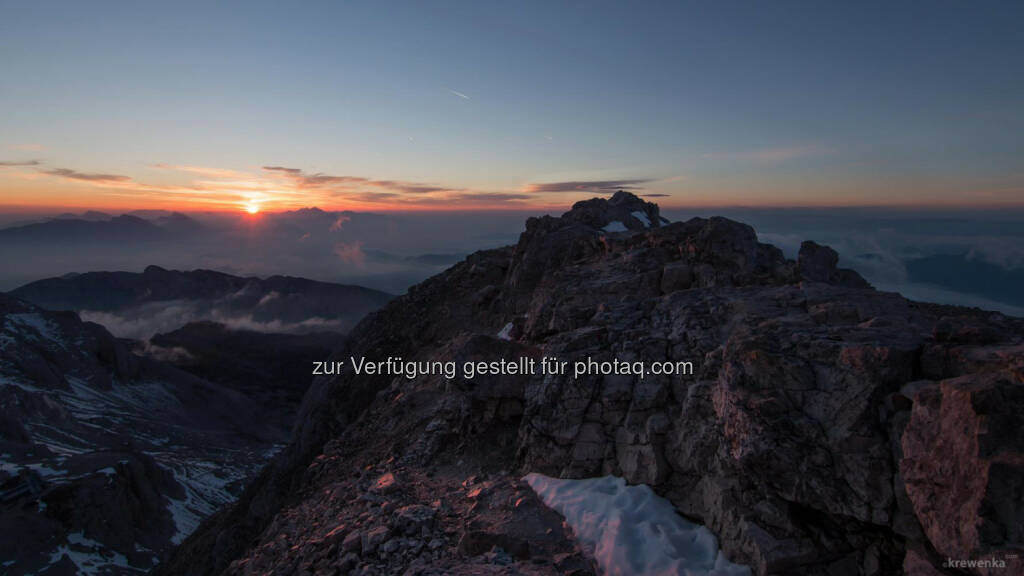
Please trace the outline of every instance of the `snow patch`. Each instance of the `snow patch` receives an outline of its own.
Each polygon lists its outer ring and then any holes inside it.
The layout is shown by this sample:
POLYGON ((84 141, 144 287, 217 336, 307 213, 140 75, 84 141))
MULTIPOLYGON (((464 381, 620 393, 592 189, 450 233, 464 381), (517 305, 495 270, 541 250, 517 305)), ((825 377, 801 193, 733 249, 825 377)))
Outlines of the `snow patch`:
POLYGON ((18 313, 7 315, 8 324, 5 328, 5 332, 13 328, 30 338, 34 339, 38 341, 45 340, 51 341, 63 346, 59 331, 55 324, 37 313, 18 313), (32 332, 26 332, 25 328, 29 329, 32 332))
POLYGON ((124 555, 106 549, 99 542, 85 537, 82 532, 67 534, 67 544, 61 544, 51 553, 49 564, 53 565, 60 561, 65 554, 75 565, 79 574, 91 575, 98 574, 107 574, 113 571, 117 573, 136 572, 142 572, 146 570, 131 566, 124 555))
POLYGON ((176 482, 184 488, 185 498, 180 500, 165 495, 168 510, 171 514, 177 530, 170 540, 175 545, 179 544, 198 527, 202 520, 213 513, 218 508, 236 499, 229 489, 229 483, 243 479, 243 475, 232 470, 218 468, 216 464, 203 462, 172 470, 176 482))
POLYGON ((635 211, 630 214, 642 223, 647 228, 651 227, 651 223, 647 215, 642 211, 635 211))
POLYGON ((497 334, 497 338, 504 340, 511 340, 511 333, 514 326, 512 322, 508 322, 497 334))
POLYGON ((586 551, 594 557, 602 576, 747 576, 751 574, 749 567, 730 563, 719 550, 716 537, 705 527, 692 523, 679 516, 670 502, 658 496, 646 485, 627 486, 624 479, 612 476, 579 480, 563 480, 532 473, 523 478, 546 505, 562 515, 586 551))
POLYGON ((626 226, 620 221, 613 221, 602 228, 606 232, 623 232, 627 230, 626 226))

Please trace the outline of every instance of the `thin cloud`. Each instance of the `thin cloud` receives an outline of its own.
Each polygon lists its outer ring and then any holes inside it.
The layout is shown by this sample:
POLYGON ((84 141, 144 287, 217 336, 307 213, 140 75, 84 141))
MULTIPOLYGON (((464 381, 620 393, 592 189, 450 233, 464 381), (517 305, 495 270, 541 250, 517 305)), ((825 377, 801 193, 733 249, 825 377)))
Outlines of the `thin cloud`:
POLYGON ((153 168, 191 173, 214 178, 246 178, 251 175, 233 170, 200 166, 186 165, 176 165, 164 163, 152 164, 153 168))
POLYGON ((624 179, 622 180, 565 181, 564 182, 538 183, 529 184, 524 187, 524 192, 531 193, 555 193, 578 192, 607 192, 619 190, 639 190, 643 188, 639 185, 655 181, 651 179, 624 179))
POLYGON ((336 243, 333 249, 334 254, 343 262, 361 268, 365 265, 366 256, 363 250, 363 243, 360 239, 355 241, 346 243, 344 242, 336 243))
POLYGON ((298 168, 293 168, 277 166, 264 166, 263 169, 267 171, 287 173, 288 174, 301 174, 302 170, 298 168))
POLYGON ((449 88, 448 92, 463 99, 467 100, 471 100, 471 97, 463 93, 449 88))
POLYGON ((340 215, 330 227, 330 231, 334 232, 335 231, 341 230, 344 224, 350 221, 350 217, 346 215, 340 215))
POLYGON ((419 183, 390 180, 377 180, 359 176, 343 175, 332 175, 320 173, 307 173, 299 168, 276 166, 263 166, 264 171, 278 174, 293 181, 297 188, 304 189, 317 189, 321 188, 336 189, 343 191, 357 191, 361 188, 369 187, 406 194, 428 194, 440 192, 460 191, 451 187, 419 183))
POLYGON ((671 195, 669 194, 657 193, 649 193, 647 194, 641 194, 640 196, 648 198, 662 198, 671 197, 671 195))
MULTIPOLYGON (((241 209, 254 202, 269 209, 287 209, 313 205, 330 206, 342 201, 348 206, 420 207, 433 209, 444 206, 494 208, 506 204, 514 205, 531 199, 530 192, 519 190, 503 190, 491 191, 409 181, 307 172, 301 168, 278 165, 264 165, 261 171, 250 173, 212 167, 160 163, 148 165, 149 168, 196 175, 185 182, 161 183, 139 180, 127 175, 79 171, 67 168, 37 168, 38 173, 96 187, 96 194, 115 199, 129 199, 133 202, 185 203, 191 206, 230 210, 241 209)), ((0 167, 11 165, 37 165, 21 161, 0 163, 0 167)), ((612 181, 628 187, 632 181, 612 181)))
POLYGON ((0 167, 14 167, 37 166, 43 163, 39 160, 26 160, 24 161, 0 161, 0 167))
POLYGON ((9 146, 10 149, 22 151, 29 151, 38 152, 44 150, 45 147, 43 145, 34 143, 26 143, 24 144, 17 144, 9 146))
POLYGON ((57 168, 50 170, 45 170, 44 173, 51 175, 69 179, 91 182, 127 182, 132 180, 129 176, 100 173, 87 173, 65 168, 57 168))
POLYGON ((470 192, 466 193, 460 193, 450 196, 450 200, 473 202, 501 202, 532 199, 532 195, 517 193, 489 193, 483 192, 477 193, 470 192))

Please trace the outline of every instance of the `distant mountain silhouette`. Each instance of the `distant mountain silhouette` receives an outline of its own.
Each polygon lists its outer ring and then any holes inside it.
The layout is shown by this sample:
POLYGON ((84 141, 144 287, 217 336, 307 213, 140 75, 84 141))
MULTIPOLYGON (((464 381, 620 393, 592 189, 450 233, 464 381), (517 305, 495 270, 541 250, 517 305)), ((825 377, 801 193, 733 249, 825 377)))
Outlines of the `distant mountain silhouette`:
POLYGON ((57 216, 56 219, 71 220, 104 221, 114 218, 110 214, 98 211, 91 210, 81 214, 64 213, 57 216))
POLYGON ((35 244, 86 243, 113 243, 158 241, 170 238, 171 232, 154 223, 135 216, 123 215, 107 220, 97 220, 77 218, 58 218, 44 222, 12 227, 0 230, 0 242, 35 244))
POLYGON ((85 311, 106 314, 92 319, 105 325, 118 335, 144 338, 153 333, 173 330, 191 321, 214 320, 231 326, 270 332, 345 332, 367 313, 378 308, 391 299, 390 294, 358 286, 328 283, 286 276, 273 276, 265 279, 235 276, 212 270, 174 271, 150 265, 143 273, 121 272, 93 272, 36 281, 14 290, 10 294, 47 309, 85 311), (151 328, 147 334, 126 334, 116 328, 121 321, 151 328))

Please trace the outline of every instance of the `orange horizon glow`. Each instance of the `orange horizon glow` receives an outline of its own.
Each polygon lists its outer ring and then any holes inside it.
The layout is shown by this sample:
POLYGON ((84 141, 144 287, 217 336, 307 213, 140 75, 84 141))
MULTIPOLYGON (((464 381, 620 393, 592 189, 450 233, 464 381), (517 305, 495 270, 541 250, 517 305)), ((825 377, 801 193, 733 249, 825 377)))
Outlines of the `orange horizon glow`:
MULTIPOLYGON (((580 190, 542 191, 545 185, 525 184, 493 188, 490 192, 477 188, 306 172, 300 169, 269 166, 241 170, 159 164, 149 166, 143 177, 47 168, 11 168, 0 170, 0 213, 26 213, 96 211, 122 213, 137 210, 163 210, 190 213, 274 213, 314 207, 327 211, 382 212, 456 212, 501 211, 551 213, 564 211, 577 201, 611 195, 607 188, 597 191, 580 190)), ((843 208, 938 209, 988 210, 1024 208, 1024 190, 1017 189, 1014 182, 992 183, 985 186, 940 181, 884 183, 833 182, 828 186, 817 186, 814 182, 800 181, 770 185, 702 184, 676 176, 646 181, 631 190, 642 198, 658 204, 664 210, 843 208)))
MULTIPOLYGON (((207 206, 186 206, 168 203, 158 203, 139 205, 40 203, 35 204, 7 203, 0 200, 0 214, 33 214, 79 213, 93 211, 108 213, 114 216, 130 212, 151 210, 183 213, 228 215, 242 213, 250 216, 279 214, 304 209, 318 209, 328 212, 428 213, 498 212, 559 213, 569 210, 575 202, 598 196, 591 196, 558 203, 540 203, 509 205, 477 206, 422 206, 369 204, 301 205, 275 207, 270 205, 253 205, 245 203, 217 207, 207 206)), ((981 211, 1006 209, 1011 210, 1024 210, 1024 202, 983 203, 979 202, 935 202, 928 204, 905 202, 880 203, 876 202, 823 202, 817 203, 787 202, 764 203, 664 202, 665 199, 653 198, 647 200, 657 204, 662 211, 695 210, 761 210, 838 209, 947 210, 981 211)))

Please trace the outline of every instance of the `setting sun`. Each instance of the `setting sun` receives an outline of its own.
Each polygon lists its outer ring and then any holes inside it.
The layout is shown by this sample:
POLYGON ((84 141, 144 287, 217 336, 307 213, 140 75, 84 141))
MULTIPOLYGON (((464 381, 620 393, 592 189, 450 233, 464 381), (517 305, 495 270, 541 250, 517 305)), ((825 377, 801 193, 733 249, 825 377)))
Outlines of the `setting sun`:
POLYGON ((245 206, 245 210, 250 214, 256 214, 261 210, 258 204, 254 202, 249 203, 245 206))

